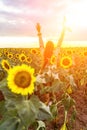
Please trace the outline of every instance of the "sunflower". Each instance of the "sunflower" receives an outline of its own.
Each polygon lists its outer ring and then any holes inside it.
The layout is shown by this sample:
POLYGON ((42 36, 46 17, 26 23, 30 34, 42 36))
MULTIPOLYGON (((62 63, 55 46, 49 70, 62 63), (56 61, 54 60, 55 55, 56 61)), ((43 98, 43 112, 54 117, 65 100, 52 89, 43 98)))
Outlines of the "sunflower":
POLYGON ((19 55, 19 59, 22 63, 23 62, 26 60, 26 55, 22 53, 19 55))
POLYGON ((9 70, 7 79, 8 83, 9 90, 10 88, 11 90, 11 91, 17 94, 26 95, 29 93, 30 94, 32 94, 34 90, 34 86, 35 78, 33 75, 34 73, 34 69, 27 65, 23 64, 20 66, 15 66, 9 70))
POLYGON ((85 51, 84 54, 84 56, 87 56, 87 51, 85 51))
POLYGON ((67 50, 67 54, 70 55, 72 54, 72 51, 71 50, 67 50))
POLYGON ((8 55, 9 51, 8 53, 8 49, 4 49, 4 54, 7 55, 8 55))
POLYGON ((2 66, 5 71, 6 69, 7 73, 11 67, 8 61, 3 59, 1 63, 2 66))
POLYGON ((67 56, 65 56, 61 58, 60 63, 61 67, 62 67, 66 69, 68 68, 72 65, 72 61, 71 57, 67 56))
POLYGON ((52 65, 56 63, 56 56, 53 55, 51 58, 50 62, 52 65))
POLYGON ((8 53, 8 58, 11 59, 13 58, 13 54, 12 53, 8 53))
POLYGON ((32 61, 31 57, 27 57, 26 60, 27 63, 31 63, 32 61))
POLYGON ((18 58, 19 56, 18 52, 17 54, 16 52, 15 57, 18 58))
POLYGON ((37 54, 38 53, 37 49, 33 48, 30 50, 31 54, 37 54))

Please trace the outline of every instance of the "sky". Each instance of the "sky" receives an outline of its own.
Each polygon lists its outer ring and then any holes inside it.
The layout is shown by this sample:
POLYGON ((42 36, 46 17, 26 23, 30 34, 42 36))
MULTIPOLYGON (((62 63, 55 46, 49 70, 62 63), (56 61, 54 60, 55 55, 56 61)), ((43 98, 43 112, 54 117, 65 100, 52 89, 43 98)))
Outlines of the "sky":
POLYGON ((62 29, 63 21, 64 17, 66 17, 66 26, 70 28, 71 29, 70 33, 67 29, 64 40, 67 41, 87 41, 87 6, 87 0, 0 0, 0 37, 32 37, 37 38, 36 23, 40 22, 41 28, 42 36, 46 38, 47 40, 50 39, 54 39, 58 40, 59 37, 62 29))

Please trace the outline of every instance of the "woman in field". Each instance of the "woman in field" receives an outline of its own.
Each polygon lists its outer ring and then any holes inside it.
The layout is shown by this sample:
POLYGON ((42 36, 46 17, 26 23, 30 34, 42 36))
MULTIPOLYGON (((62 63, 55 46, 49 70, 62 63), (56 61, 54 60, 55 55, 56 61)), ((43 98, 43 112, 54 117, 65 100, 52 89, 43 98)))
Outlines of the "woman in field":
MULTIPOLYGON (((61 46, 63 41, 66 29, 65 24, 65 20, 64 18, 63 27, 63 28, 59 39, 57 45, 56 49, 54 49, 54 43, 51 41, 47 41, 46 45, 44 48, 44 43, 42 38, 41 27, 39 23, 36 24, 36 27, 38 34, 37 33, 39 40, 39 46, 40 50, 43 60, 43 61, 40 72, 42 72, 45 68, 46 66, 50 64, 50 60, 53 54, 55 55, 56 59, 57 62, 58 60, 58 55, 60 51, 61 46)), ((57 66, 57 63, 56 64, 57 66)))

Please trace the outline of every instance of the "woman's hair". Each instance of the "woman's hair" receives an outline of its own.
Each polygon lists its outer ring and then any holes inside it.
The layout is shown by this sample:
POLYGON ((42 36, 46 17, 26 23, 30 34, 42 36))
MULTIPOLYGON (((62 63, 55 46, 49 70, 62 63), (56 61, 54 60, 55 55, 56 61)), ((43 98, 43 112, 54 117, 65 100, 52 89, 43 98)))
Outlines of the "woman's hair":
POLYGON ((44 60, 43 58, 44 61, 43 62, 42 69, 44 69, 44 67, 48 64, 51 57, 53 53, 54 47, 54 45, 52 41, 48 41, 46 44, 46 46, 44 52, 44 60))

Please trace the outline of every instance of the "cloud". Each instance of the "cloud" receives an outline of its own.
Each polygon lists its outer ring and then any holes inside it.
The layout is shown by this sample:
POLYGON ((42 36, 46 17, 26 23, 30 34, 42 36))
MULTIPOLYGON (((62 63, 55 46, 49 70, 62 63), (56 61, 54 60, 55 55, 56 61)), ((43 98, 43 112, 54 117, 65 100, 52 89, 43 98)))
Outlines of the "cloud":
MULTIPOLYGON (((68 7, 70 3, 70 0, 42 0, 44 1, 38 0, 0 0, 0 29, 1 27, 0 35, 13 36, 36 36, 37 33, 35 29, 35 26, 37 22, 40 22, 42 26, 42 32, 44 37, 48 36, 49 37, 55 36, 55 37, 59 36, 61 30, 63 18, 66 13, 68 7)), ((83 33, 87 33, 86 32, 83 28, 83 33)), ((77 36, 78 31, 75 32, 76 36, 77 36)), ((76 0, 72 0, 73 3, 76 0)), ((71 38, 73 37, 69 34, 71 38)), ((73 32, 73 36, 74 38, 74 34, 73 32)), ((79 0, 76 1, 79 2, 79 0)), ((80 32, 79 35, 81 35, 80 32)), ((66 39, 68 39, 67 36, 66 39)))
MULTIPOLYGON (((58 17, 56 16, 61 15, 60 13, 60 11, 61 13, 60 8, 63 8, 65 6, 63 1, 65 0, 63 0, 58 2, 58 0, 54 0, 56 1, 54 3, 53 0, 44 1, 38 0, 30 1, 32 0, 3 0, 3 1, 1 0, 0 3, 0 13, 4 20, 4 22, 0 21, 0 26, 2 26, 2 32, 0 32, 1 35, 5 34, 9 36, 11 31, 11 35, 21 35, 23 34, 21 30, 23 30, 25 31, 24 34, 28 34, 27 33, 26 31, 29 30, 28 35, 29 33, 29 32, 33 32, 35 28, 33 27, 33 30, 31 31, 31 26, 34 26, 35 23, 39 21, 40 22, 44 25, 46 24, 47 29, 48 28, 51 28, 52 24, 53 26, 53 22, 54 20, 56 24, 57 21, 55 21, 55 17, 58 17), (16 33, 15 29, 19 30, 16 33), (48 23, 48 25, 47 25, 46 23, 48 23), (56 3, 57 1, 57 5, 56 3)), ((46 26, 44 26, 42 26, 44 27, 46 26)), ((45 29, 46 31, 46 28, 45 29)), ((31 34, 32 36, 32 33, 31 34)))
POLYGON ((20 13, 21 10, 17 8, 13 7, 15 6, 7 5, 9 6, 5 5, 1 0, 0 3, 0 11, 3 12, 1 11, 6 12, 11 13, 9 12, 16 13, 20 13))

